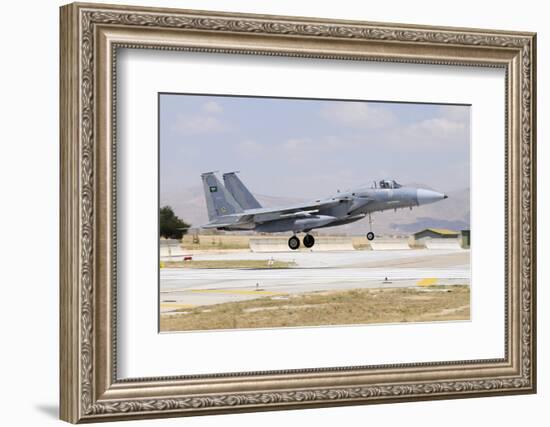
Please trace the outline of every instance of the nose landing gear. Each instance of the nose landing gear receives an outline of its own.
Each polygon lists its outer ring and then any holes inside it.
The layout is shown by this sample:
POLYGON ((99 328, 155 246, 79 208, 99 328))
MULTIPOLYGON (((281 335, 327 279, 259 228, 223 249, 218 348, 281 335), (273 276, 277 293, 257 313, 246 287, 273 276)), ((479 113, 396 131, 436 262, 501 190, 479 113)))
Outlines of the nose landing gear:
POLYGON ((375 240, 374 239, 375 236, 372 230, 372 226, 373 222, 371 214, 369 212, 368 216, 369 222, 369 231, 366 236, 369 241, 375 240))

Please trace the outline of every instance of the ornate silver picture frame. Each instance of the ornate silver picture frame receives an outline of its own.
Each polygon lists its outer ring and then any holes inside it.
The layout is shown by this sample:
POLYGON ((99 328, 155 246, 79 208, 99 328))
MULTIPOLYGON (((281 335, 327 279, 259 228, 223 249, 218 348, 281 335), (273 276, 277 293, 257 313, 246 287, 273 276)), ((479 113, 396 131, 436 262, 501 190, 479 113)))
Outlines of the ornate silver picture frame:
POLYGON ((71 423, 287 409, 530 393, 536 392, 536 99, 536 35, 531 33, 315 19, 76 3, 61 7, 60 120, 61 151, 60 288, 60 418, 71 423), (319 367, 230 373, 224 372, 164 377, 120 378, 116 347, 123 341, 117 328, 117 220, 116 198, 117 54, 122 49, 142 49, 273 57, 312 58, 320 60, 364 61, 500 68, 506 73, 502 96, 505 100, 504 159, 504 247, 504 337, 502 358, 390 364, 319 367))

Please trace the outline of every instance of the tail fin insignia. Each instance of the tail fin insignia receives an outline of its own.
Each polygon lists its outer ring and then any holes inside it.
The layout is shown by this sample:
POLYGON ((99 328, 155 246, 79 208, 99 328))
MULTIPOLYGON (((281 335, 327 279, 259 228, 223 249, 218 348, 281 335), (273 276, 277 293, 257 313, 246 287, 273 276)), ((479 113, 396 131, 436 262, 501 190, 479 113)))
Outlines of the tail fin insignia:
POLYGON ((221 216, 243 212, 242 208, 231 194, 218 179, 213 172, 210 172, 201 174, 209 219, 211 221, 221 216))

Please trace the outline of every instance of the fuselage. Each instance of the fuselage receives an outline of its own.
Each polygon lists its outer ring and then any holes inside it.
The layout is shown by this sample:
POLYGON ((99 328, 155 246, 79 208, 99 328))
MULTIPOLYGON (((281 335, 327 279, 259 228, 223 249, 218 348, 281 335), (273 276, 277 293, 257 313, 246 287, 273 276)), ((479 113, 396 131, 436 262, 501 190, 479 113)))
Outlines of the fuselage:
POLYGON ((364 218, 369 214, 383 211, 410 208, 438 201, 448 197, 446 195, 432 190, 412 187, 403 187, 393 181, 387 181, 387 188, 361 188, 345 192, 340 192, 328 198, 313 201, 320 207, 314 211, 292 213, 287 217, 270 219, 269 212, 277 211, 277 208, 265 208, 245 210, 242 214, 257 218, 262 218, 266 220, 246 222, 224 227, 225 230, 252 230, 269 233, 282 232, 308 232, 314 229, 338 226, 357 221, 364 218))

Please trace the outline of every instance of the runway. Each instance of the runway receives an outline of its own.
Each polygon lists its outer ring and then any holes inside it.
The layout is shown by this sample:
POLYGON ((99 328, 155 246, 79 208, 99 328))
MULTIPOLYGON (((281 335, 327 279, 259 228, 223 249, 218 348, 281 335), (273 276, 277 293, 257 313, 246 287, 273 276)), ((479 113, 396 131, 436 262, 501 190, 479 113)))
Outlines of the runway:
POLYGON ((271 254, 232 253, 228 254, 206 254, 193 258, 198 260, 229 259, 267 259, 271 257, 277 260, 294 261, 297 267, 293 268, 272 270, 266 269, 208 269, 174 268, 161 269, 161 283, 160 290, 161 312, 165 313, 177 309, 264 297, 285 298, 285 295, 318 291, 343 290, 362 288, 403 287, 420 286, 428 284, 470 284, 469 251, 432 251, 438 253, 430 253, 428 263, 425 251, 411 250, 388 253, 376 253, 372 251, 357 251, 334 254, 305 253, 271 254))
MULTIPOLYGON (((428 258, 430 260, 429 265, 435 265, 436 260, 443 258, 452 258, 443 266, 462 265, 469 268, 470 250, 465 250, 413 250, 383 251, 350 251, 328 252, 289 252, 257 253, 246 251, 229 251, 221 252, 211 251, 194 253, 189 251, 194 260, 265 260, 272 258, 277 260, 296 263, 297 267, 309 268, 330 267, 358 267, 373 266, 377 263, 384 262, 393 263, 403 261, 411 262, 428 258)), ((171 257, 175 261, 183 259, 183 256, 171 257)))

